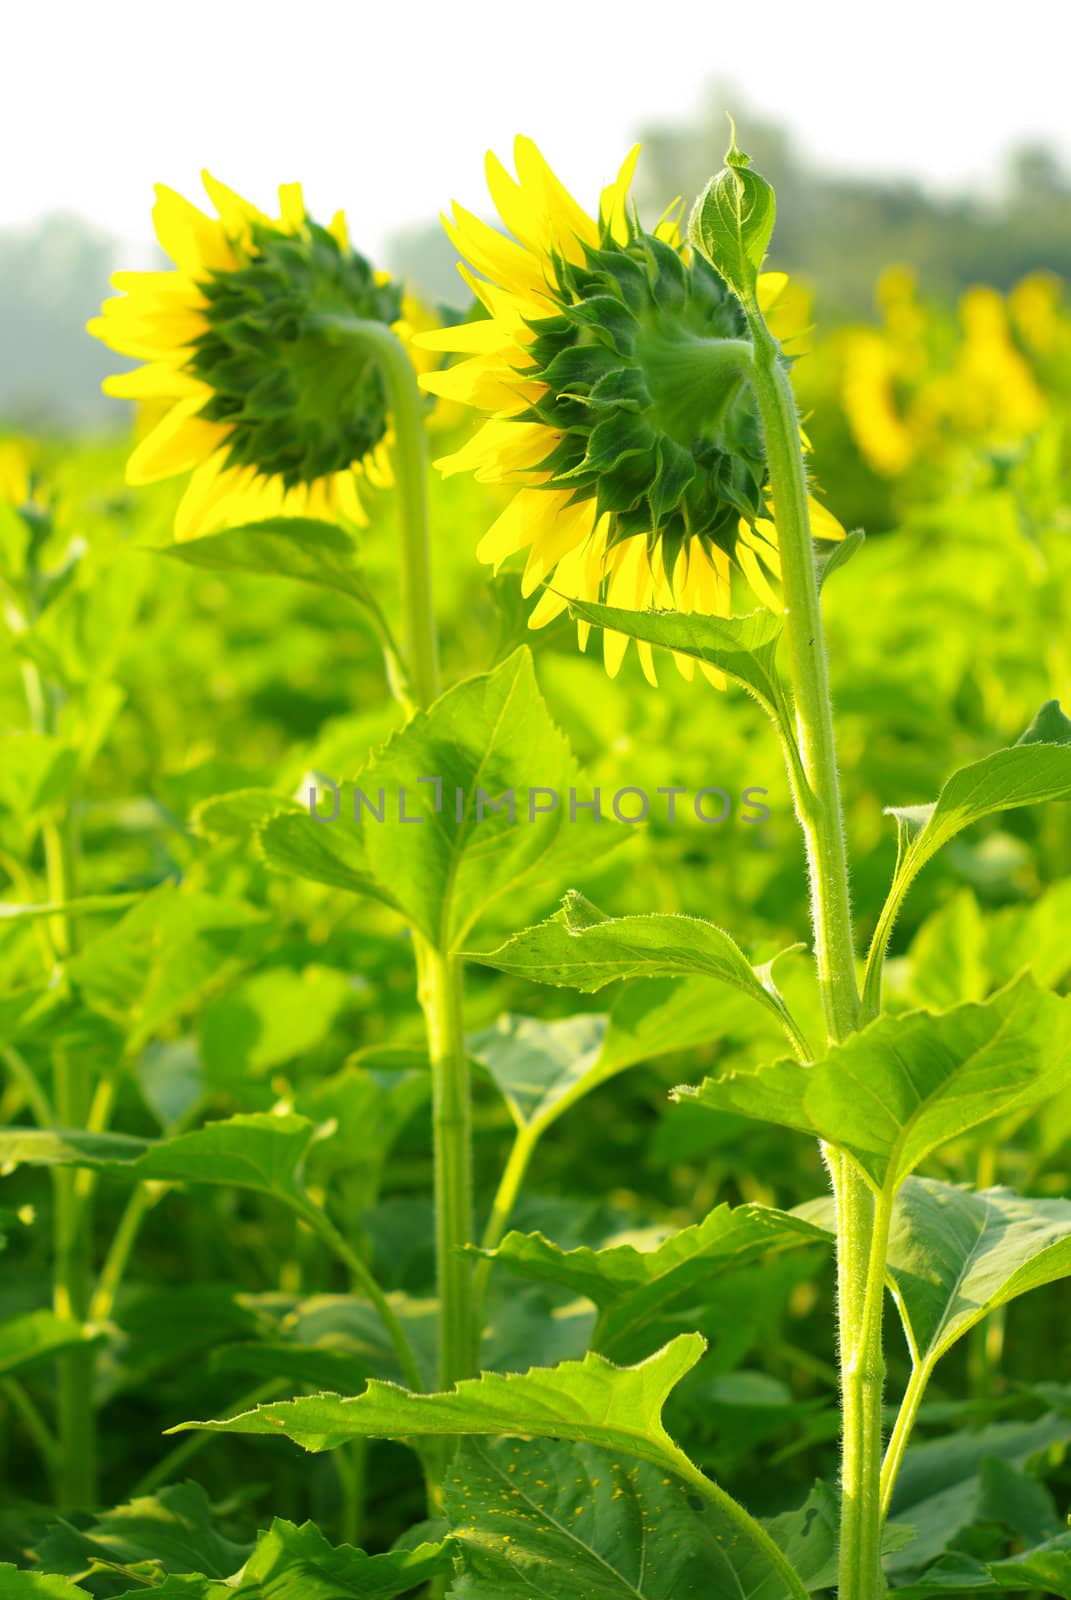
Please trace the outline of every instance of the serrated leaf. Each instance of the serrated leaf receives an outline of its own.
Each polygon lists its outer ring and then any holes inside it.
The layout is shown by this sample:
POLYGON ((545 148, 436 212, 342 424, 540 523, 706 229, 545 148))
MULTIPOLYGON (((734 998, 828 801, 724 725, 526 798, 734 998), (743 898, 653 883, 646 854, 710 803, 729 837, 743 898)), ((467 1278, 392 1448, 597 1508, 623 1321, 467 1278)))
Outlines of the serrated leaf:
POLYGON ((1005 1187, 975 1192, 926 1178, 908 1178, 897 1197, 889 1248, 889 1269, 908 1340, 920 1360, 932 1364, 972 1327, 999 1306, 1032 1289, 1071 1275, 1071 1200, 1022 1198, 1005 1187))
POLYGON ((659 646, 716 668, 745 688, 770 709, 777 705, 780 695, 775 660, 783 623, 769 610, 761 609, 741 617, 726 618, 671 611, 637 611, 569 598, 570 613, 580 620, 659 646))
POLYGON ((672 1389, 696 1365, 706 1345, 698 1335, 684 1334, 647 1360, 633 1367, 617 1367, 595 1353, 554 1367, 509 1374, 486 1372, 443 1393, 416 1394, 374 1379, 360 1396, 316 1395, 262 1406, 227 1420, 182 1423, 170 1433, 196 1428, 225 1433, 252 1434, 287 1437, 309 1451, 330 1450, 356 1438, 402 1438, 424 1436, 508 1435, 570 1439, 600 1444, 661 1465, 679 1462, 679 1454, 661 1424, 662 1408, 672 1389))
POLYGON ((123 1135, 72 1130, 0 1129, 0 1164, 10 1167, 25 1165, 86 1167, 135 1182, 147 1181, 220 1184, 276 1196, 305 1211, 311 1206, 295 1175, 315 1131, 314 1125, 303 1117, 252 1114, 223 1119, 168 1140, 153 1142, 123 1135))
POLYGON ((548 1600, 644 1600, 707 1600, 714 1595, 732 1595, 738 1600, 784 1600, 784 1576, 765 1554, 743 1540, 730 1522, 692 1496, 684 1485, 648 1462, 622 1463, 613 1454, 586 1444, 499 1442, 491 1445, 471 1440, 463 1442, 444 1485, 444 1498, 453 1537, 461 1557, 461 1573, 450 1593, 458 1600, 530 1600, 535 1593, 548 1600))
POLYGON ((593 1348, 620 1361, 639 1358, 644 1343, 678 1325, 683 1314, 697 1315, 695 1310, 719 1275, 732 1272, 768 1254, 812 1242, 829 1243, 826 1231, 803 1218, 768 1207, 721 1205, 700 1222, 672 1234, 655 1247, 644 1251, 626 1243, 595 1250, 584 1247, 565 1251, 539 1234, 508 1233, 492 1256, 502 1266, 525 1277, 557 1284, 593 1301, 600 1313, 592 1341, 593 1348))
POLYGON ((367 606, 372 598, 356 567, 357 550, 353 542, 337 524, 312 518, 281 516, 253 522, 202 537, 157 548, 158 553, 191 565, 215 571, 251 573, 287 577, 347 595, 367 606))
POLYGON ((730 936, 711 922, 679 914, 636 915, 617 918, 608 917, 575 891, 570 892, 552 918, 513 936, 494 952, 467 954, 469 960, 531 980, 590 993, 621 979, 700 975, 729 984, 769 1010, 792 1033, 792 1021, 771 979, 770 966, 754 968, 730 936))
POLYGON ((452 1557, 448 1543, 421 1543, 414 1548, 369 1555, 351 1546, 332 1546, 311 1521, 299 1526, 276 1517, 268 1531, 260 1533, 255 1549, 229 1593, 255 1600, 271 1595, 271 1600, 337 1600, 350 1595, 356 1600, 391 1600, 453 1569, 452 1557))
POLYGON ((145 1562, 157 1564, 169 1573, 196 1574, 221 1580, 238 1571, 250 1552, 250 1545, 238 1545, 221 1535, 214 1525, 212 1506, 203 1489, 192 1480, 160 1489, 156 1494, 138 1497, 101 1515, 85 1531, 61 1521, 40 1540, 35 1553, 41 1563, 74 1579, 88 1575, 95 1563, 102 1562, 128 1567, 145 1562))
POLYGON ((638 979, 617 997, 608 1014, 590 1013, 551 1019, 509 1013, 468 1039, 470 1053, 491 1075, 500 1090, 518 1127, 545 1129, 590 1092, 634 1065, 709 1042, 737 1023, 737 1011, 750 1012, 742 992, 713 986, 706 978, 638 979))
POLYGON ((602 1054, 608 1019, 596 1013, 549 1020, 506 1013, 490 1027, 470 1036, 467 1042, 471 1056, 490 1072, 519 1128, 545 1120, 553 1107, 588 1083, 597 1070, 602 1054))
POLYGON ((895 1187, 938 1146, 997 1115, 1034 1105, 1063 1087, 1071 1055, 1071 1002, 1041 989, 1028 973, 982 1004, 965 1004, 943 1013, 916 1012, 884 1017, 830 1050, 822 1060, 808 1068, 788 1059, 757 1071, 706 1079, 699 1088, 674 1091, 708 1106, 791 1127, 831 1142, 849 1153, 875 1188, 895 1187))

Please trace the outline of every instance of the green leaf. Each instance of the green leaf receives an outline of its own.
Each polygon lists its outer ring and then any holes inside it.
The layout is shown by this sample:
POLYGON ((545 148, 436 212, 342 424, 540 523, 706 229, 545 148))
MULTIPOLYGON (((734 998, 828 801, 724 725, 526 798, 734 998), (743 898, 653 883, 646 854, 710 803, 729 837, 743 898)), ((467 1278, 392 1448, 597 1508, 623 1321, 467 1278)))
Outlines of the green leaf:
POLYGON ((39 1360, 53 1357, 61 1351, 83 1343, 92 1338, 81 1323, 62 1318, 47 1310, 38 1310, 10 1318, 0 1324, 0 1376, 6 1377, 39 1360))
POLYGON ((736 1011, 750 1012, 742 991, 715 987, 705 978, 639 979, 619 994, 608 1014, 588 1013, 550 1020, 512 1013, 501 1015, 493 1025, 469 1037, 471 1056, 490 1072, 519 1128, 545 1129, 590 1092, 631 1066, 710 1042, 737 1024, 736 1011))
POLYGON ((962 1531, 977 1521, 985 1500, 981 1469, 988 1458, 997 1458, 1022 1468, 1056 1444, 1065 1445, 1071 1434, 1067 1420, 1049 1415, 1032 1422, 1000 1422, 910 1447, 903 1460, 891 1506, 891 1527, 915 1530, 913 1541, 887 1559, 889 1575, 916 1581, 930 1562, 943 1553, 962 1531))
POLYGON ((0 1600, 75 1600, 79 1597, 88 1600, 89 1591, 73 1585, 64 1576, 21 1569, 7 1563, 0 1563, 0 1600))
POLYGON ((358 1600, 392 1600, 440 1575, 450 1574, 454 1563, 448 1543, 421 1543, 414 1548, 370 1555, 350 1546, 332 1547, 314 1523, 308 1522, 300 1526, 276 1517, 268 1531, 262 1532, 237 1584, 230 1589, 231 1594, 257 1600, 270 1595, 271 1600, 338 1600, 346 1595, 358 1600))
POLYGON ((591 993, 618 979, 700 975, 727 983, 767 1008, 791 1034, 794 1024, 772 981, 773 961, 760 968, 753 967, 729 935, 715 925, 698 918, 673 913, 609 918, 574 890, 569 892, 558 912, 544 922, 511 937, 496 952, 467 954, 468 959, 523 978, 591 993))
POLYGON ((1022 1198, 1004 1187, 976 1192, 928 1179, 908 1178, 897 1197, 890 1242, 889 1269, 906 1334, 916 1357, 932 1365, 959 1339, 993 1310, 1029 1290, 1071 1275, 1071 1200, 1022 1198))
POLYGON ((943 786, 937 800, 931 804, 886 809, 896 820, 899 833, 899 856, 895 876, 883 908, 868 961, 864 999, 872 1014, 878 1009, 882 966, 896 916, 915 878, 939 850, 970 825, 992 814, 1049 801, 1071 799, 1071 743, 1064 742, 1062 724, 1066 722, 1052 701, 1039 713, 1019 744, 998 751, 954 773, 943 786), (1036 742, 1043 734, 1056 742, 1036 742))
POLYGON ((225 1539, 214 1527, 212 1507, 202 1487, 190 1480, 135 1499, 104 1513, 84 1531, 62 1521, 50 1530, 34 1551, 40 1563, 76 1579, 87 1575, 98 1562, 126 1567, 149 1561, 169 1573, 194 1573, 223 1580, 238 1570, 247 1558, 250 1548, 225 1539))
POLYGON ((682 1088, 675 1095, 696 1097, 700 1104, 791 1127, 828 1141, 849 1152, 873 1186, 894 1188, 938 1146, 995 1116, 1034 1105, 1063 1087, 1071 1054, 1071 1001, 1042 990, 1028 973, 982 1004, 966 1004, 940 1014, 917 1012, 884 1017, 830 1050, 824 1059, 809 1068, 787 1059, 757 1071, 706 1079, 698 1089, 682 1088))
POLYGON ((180 1424, 172 1433, 194 1428, 219 1432, 287 1437, 309 1451, 328 1451, 356 1438, 404 1438, 421 1436, 516 1435, 570 1439, 600 1444, 666 1466, 680 1459, 661 1422, 662 1408, 672 1389, 696 1365, 706 1345, 698 1335, 687 1333, 638 1366, 618 1368, 596 1354, 551 1368, 508 1374, 485 1372, 478 1378, 459 1382, 449 1393, 417 1394, 373 1379, 361 1395, 348 1398, 327 1394, 264 1405, 230 1419, 180 1424))
POLYGON ((954 773, 945 783, 936 801, 929 805, 888 809, 887 813, 896 817, 910 842, 897 877, 909 870, 912 877, 950 840, 973 823, 998 812, 1047 801, 1071 799, 1071 745, 1033 742, 1002 749, 954 773))
MULTIPOLYGON (((440 949, 455 949, 486 908, 519 885, 557 880, 586 867, 621 839, 621 830, 587 815, 573 819, 569 795, 579 778, 567 743, 554 724, 538 690, 529 650, 522 648, 489 674, 465 680, 407 723, 360 774, 360 787, 374 800, 382 788, 387 803, 386 821, 364 820, 361 835, 371 874, 415 926, 440 949), (422 820, 401 824, 403 793, 405 814, 422 820), (539 791, 552 791, 557 798, 554 807, 539 791)), ((352 825, 342 821, 315 830, 324 833, 352 825)))
POLYGON ((822 588, 833 574, 853 559, 865 542, 865 534, 862 528, 856 528, 846 534, 844 538, 831 543, 825 553, 818 556, 817 561, 820 588, 822 588))
POLYGON ((264 913, 243 901, 167 884, 142 897, 134 908, 68 962, 66 971, 79 994, 94 1009, 126 1026, 128 1051, 133 1054, 170 1019, 219 987, 259 945, 265 924, 264 913))
POLYGON ((0 1163, 7 1165, 82 1166, 131 1180, 224 1185, 272 1195, 305 1212, 312 1206, 296 1178, 296 1171, 316 1131, 314 1125, 303 1117, 254 1114, 219 1120, 169 1140, 153 1142, 117 1134, 102 1134, 71 1130, 8 1129, 0 1131, 0 1163))
POLYGON ((492 1026, 468 1037, 470 1055, 488 1070, 502 1094, 519 1128, 549 1121, 552 1112, 560 1113, 562 1100, 573 1100, 595 1084, 607 1029, 606 1015, 586 1014, 549 1020, 505 1013, 492 1026))
POLYGON ((951 1553, 930 1566, 919 1581, 895 1589, 896 1600, 926 1600, 942 1596, 955 1600, 976 1594, 998 1596, 1024 1592, 1040 1593, 1048 1600, 1071 1600, 1071 1534, 1061 1534, 1041 1545, 1004 1561, 984 1563, 964 1552, 951 1553))
POLYGON ((250 573, 286 577, 348 595, 365 606, 373 602, 369 590, 356 568, 357 547, 337 524, 312 518, 281 516, 251 523, 195 539, 157 548, 158 552, 183 563, 215 571, 250 573))
POLYGON ((1016 747, 1035 744, 1071 745, 1071 722, 1062 711, 1059 700, 1054 699, 1044 703, 1027 728, 1016 743, 1016 747))
MULTIPOLYGON (((370 871, 363 833, 352 820, 351 786, 340 786, 339 816, 333 821, 315 819, 309 810, 279 809, 257 829, 258 846, 265 862, 274 870, 334 888, 370 897, 397 910, 399 905, 390 891, 370 871)), ((329 801, 324 799, 324 817, 330 817, 329 801)))
POLYGON ((525 1277, 554 1283, 594 1301, 600 1313, 592 1341, 593 1348, 622 1362, 642 1356, 644 1344, 694 1312, 716 1279, 770 1253, 814 1242, 829 1243, 826 1230, 798 1216, 757 1205, 725 1206, 717 1207, 701 1222, 671 1234, 653 1249, 641 1250, 627 1243, 596 1250, 585 1247, 565 1251, 539 1234, 509 1233, 491 1256, 504 1267, 525 1277))
POLYGON ((688 240, 711 264, 745 305, 754 304, 758 273, 766 253, 775 223, 776 205, 773 187, 750 167, 750 159, 737 148, 734 127, 724 169, 710 180, 694 206, 688 225, 688 240))
POLYGON ((606 1451, 584 1444, 501 1441, 490 1445, 470 1440, 462 1443, 444 1485, 444 1502, 463 1568, 450 1593, 455 1600, 576 1600, 700 1600, 728 1594, 740 1600, 784 1600, 783 1573, 712 1508, 703 1505, 683 1484, 647 1462, 623 1463, 606 1451))
POLYGON ((576 618, 679 653, 717 669, 753 694, 768 710, 777 706, 781 694, 775 662, 783 622, 769 610, 759 609, 744 616, 729 618, 660 610, 638 611, 602 605, 592 601, 569 599, 569 610, 576 618))

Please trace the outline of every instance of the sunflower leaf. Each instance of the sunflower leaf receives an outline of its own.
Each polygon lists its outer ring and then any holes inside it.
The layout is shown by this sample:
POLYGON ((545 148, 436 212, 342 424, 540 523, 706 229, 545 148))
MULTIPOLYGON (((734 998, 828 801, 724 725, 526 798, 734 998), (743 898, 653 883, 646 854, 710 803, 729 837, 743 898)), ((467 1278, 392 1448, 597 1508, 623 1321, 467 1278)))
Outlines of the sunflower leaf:
POLYGON ((787 1126, 827 1140, 848 1152, 875 1187, 896 1186, 933 1151, 954 1137, 994 1117, 1039 1103, 1064 1085, 1071 1056, 1071 1001, 1040 989, 1030 974, 1026 974, 982 1004, 968 1003, 942 1013, 917 1012, 884 1017, 837 1046, 812 1067, 786 1060, 753 1072, 706 1079, 697 1089, 679 1089, 675 1095, 694 1097, 700 1104, 787 1126))
MULTIPOLYGON (((729 935, 715 925, 702 919, 676 914, 635 915, 618 918, 607 917, 576 891, 570 891, 558 912, 544 922, 512 936, 497 951, 467 954, 467 959, 520 977, 590 993, 621 979, 687 976, 701 976, 722 981, 741 991, 767 1009, 791 1031, 791 1020, 767 968, 754 968, 729 935)), ((790 954, 803 946, 794 946, 781 954, 790 954)))
POLYGON ((567 1439, 600 1444, 667 1467, 680 1462, 680 1454, 663 1427, 660 1413, 671 1391, 700 1359, 706 1343, 699 1335, 685 1333, 637 1367, 617 1367, 596 1354, 548 1368, 505 1374, 491 1372, 460 1382, 448 1393, 417 1394, 374 1379, 360 1396, 314 1395, 264 1405, 226 1420, 182 1423, 170 1432, 204 1428, 213 1432, 283 1436, 312 1452, 331 1450, 357 1438, 405 1438, 425 1436, 505 1435, 567 1439))
POLYGON ((666 610, 635 611, 584 600, 569 599, 569 611, 578 619, 681 654, 719 670, 753 694, 767 709, 776 706, 780 691, 774 662, 783 623, 771 612, 762 608, 744 616, 726 618, 666 610))

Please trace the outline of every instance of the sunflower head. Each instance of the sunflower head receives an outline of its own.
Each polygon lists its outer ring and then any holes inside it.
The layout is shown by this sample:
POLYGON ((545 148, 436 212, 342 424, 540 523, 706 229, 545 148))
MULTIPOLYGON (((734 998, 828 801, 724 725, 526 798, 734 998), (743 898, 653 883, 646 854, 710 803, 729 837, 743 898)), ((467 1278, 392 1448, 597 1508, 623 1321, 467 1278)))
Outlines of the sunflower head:
POLYGON ((680 252, 630 219, 623 242, 604 237, 597 247, 586 247, 582 263, 551 257, 560 310, 553 316, 529 319, 527 379, 544 388, 523 415, 558 438, 540 465, 549 488, 569 491, 575 502, 592 501, 596 518, 605 517, 607 549, 635 537, 659 542, 671 568, 693 540, 732 554, 741 517, 753 521, 761 512, 765 470, 757 415, 751 393, 726 355, 746 333, 744 313, 721 279, 700 257, 686 263, 680 252))
POLYGON ((357 352, 342 359, 328 327, 331 316, 347 316, 393 324, 401 317, 401 287, 379 281, 364 256, 343 247, 333 234, 310 222, 298 236, 261 224, 252 225, 242 264, 231 270, 214 270, 201 283, 205 329, 193 343, 187 370, 211 391, 199 415, 227 427, 226 456, 229 467, 249 467, 291 489, 345 469, 372 451, 387 432, 387 405, 383 382, 374 360, 357 352))
POLYGON ((128 481, 144 483, 193 469, 193 476, 176 518, 177 537, 192 537, 229 524, 281 514, 336 516, 366 522, 358 488, 361 478, 384 482, 390 477, 382 447, 390 426, 385 389, 373 360, 332 336, 332 318, 373 321, 404 330, 403 293, 351 246, 341 213, 326 228, 308 219, 299 185, 281 186, 279 216, 272 219, 206 174, 204 184, 219 216, 212 218, 169 189, 160 186, 153 216, 159 241, 174 263, 174 272, 117 273, 112 282, 124 293, 107 303, 88 329, 113 349, 147 364, 105 382, 107 393, 166 405, 164 416, 136 447, 128 464, 128 481))
MULTIPOLYGON (((481 409, 489 418, 465 448, 437 463, 444 474, 469 469, 481 480, 517 490, 477 552, 495 565, 527 547, 524 591, 546 585, 530 619, 538 627, 564 610, 570 598, 600 600, 628 609, 659 607, 727 614, 733 560, 762 591, 779 569, 765 497, 767 475, 756 405, 746 377, 750 355, 746 311, 725 276, 681 242, 677 216, 671 211, 650 232, 641 226, 627 198, 638 151, 632 152, 592 218, 569 195, 529 139, 516 140, 516 179, 489 155, 488 183, 510 238, 457 205, 444 226, 465 259, 460 270, 487 313, 487 318, 423 336, 425 347, 456 352, 468 358, 421 379, 426 389, 481 409)), ((624 636, 604 633, 606 665, 615 672, 628 646, 624 636)), ((754 293, 763 307, 784 284, 783 276, 756 277, 754 293)), ((638 645, 643 670, 654 681, 651 647, 638 645)))

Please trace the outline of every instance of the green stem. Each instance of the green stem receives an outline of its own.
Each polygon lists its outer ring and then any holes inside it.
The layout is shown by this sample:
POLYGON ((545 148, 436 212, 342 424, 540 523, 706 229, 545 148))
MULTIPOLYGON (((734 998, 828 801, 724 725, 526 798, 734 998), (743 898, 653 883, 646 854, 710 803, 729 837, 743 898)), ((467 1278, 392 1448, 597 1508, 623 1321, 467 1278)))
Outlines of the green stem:
POLYGON ((433 1127, 437 1279, 440 1308, 439 1379, 442 1390, 478 1373, 479 1341, 473 1290, 472 1263, 464 1248, 472 1239, 471 1097, 469 1062, 463 1033, 460 963, 421 940, 418 944, 419 989, 428 1035, 433 1091, 433 1127))
MULTIPOLYGON (((481 1249, 488 1251, 496 1250, 504 1235, 541 1131, 536 1125, 526 1124, 517 1130, 506 1164, 503 1170, 481 1241, 481 1249)), ((479 1318, 482 1320, 492 1262, 485 1257, 478 1261, 473 1276, 473 1294, 479 1318)))
POLYGON ((9 1378, 3 1381, 2 1390, 12 1409, 20 1419, 34 1443, 46 1471, 54 1474, 58 1465, 59 1444, 32 1398, 17 1378, 9 1378))
POLYGON ((893 1199, 892 1192, 883 1192, 875 1204, 862 1312, 857 1332, 842 1355, 842 1380, 844 1395, 844 1430, 842 1446, 842 1507, 839 1596, 844 1600, 871 1600, 885 1592, 881 1572, 882 1516, 880 1490, 882 1463, 882 1399, 884 1379, 883 1324, 885 1277, 893 1199))
MULTIPOLYGON (((132 1498, 148 1495, 175 1477, 182 1468, 218 1435, 211 1432, 189 1434, 134 1484, 131 1494, 132 1498)), ((292 1392, 292 1388, 283 1380, 273 1379, 240 1396, 233 1404, 235 1415, 251 1409, 258 1405, 292 1392)))
POLYGON ((912 1433, 932 1369, 927 1363, 921 1362, 914 1366, 911 1377, 900 1406, 896 1422, 890 1437, 881 1468, 880 1491, 880 1513, 883 1520, 888 1513, 904 1453, 912 1433))
MULTIPOLYGON (((478 1338, 472 1290, 472 1264, 463 1252, 472 1239, 471 1108, 468 1059, 463 1038, 461 963, 414 933, 421 1004, 424 1012, 432 1070, 437 1274, 440 1303, 440 1379, 443 1388, 478 1371, 478 1338)), ((439 693, 438 638, 433 606, 427 500, 427 454, 423 402, 410 361, 399 339, 380 323, 335 318, 329 326, 376 357, 384 380, 393 421, 394 441, 393 457, 402 552, 401 579, 406 662, 417 706, 426 710, 439 693)))
MULTIPOLYGON (((799 765, 789 768, 808 861, 817 970, 830 1042, 842 1041, 859 1026, 860 1015, 847 861, 827 662, 798 417, 792 390, 779 350, 755 305, 748 310, 754 342, 752 381, 761 417, 775 514, 785 600, 785 633, 795 708, 799 765)), ((885 1247, 873 1201, 854 1164, 827 1146, 825 1153, 837 1202, 838 1305, 843 1422, 839 1600, 873 1600, 881 1594, 879 1483, 881 1440, 881 1322, 885 1247)))
POLYGON ((28 1064, 12 1045, 3 1050, 3 1059, 14 1083, 20 1091, 25 1102, 30 1108, 38 1127, 49 1128, 55 1126, 54 1112, 48 1096, 28 1064))
POLYGON ((374 357, 383 378, 393 422, 394 442, 392 454, 402 551, 401 581, 406 662, 417 705, 428 707, 438 695, 438 648, 430 579, 430 549, 427 502, 427 452, 423 401, 411 362, 400 339, 382 323, 342 317, 320 318, 321 327, 374 357))
POLYGON ((424 1386, 409 1339, 387 1297, 368 1267, 325 1213, 311 1203, 294 1207, 295 1212, 321 1239, 329 1250, 348 1268, 355 1282, 374 1306, 393 1345, 406 1383, 414 1392, 421 1392, 424 1386))
POLYGON ((798 417, 790 382, 781 362, 777 346, 756 313, 753 384, 761 415, 775 515, 785 599, 785 632, 796 710, 798 746, 805 785, 796 795, 808 858, 817 967, 830 1038, 840 1040, 858 1026, 859 1010, 847 862, 828 673, 798 417))
POLYGON ((130 1195, 111 1240, 90 1301, 89 1316, 92 1322, 105 1322, 111 1315, 117 1294, 142 1222, 154 1200, 152 1188, 147 1184, 139 1184, 130 1195))

